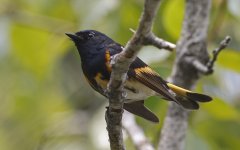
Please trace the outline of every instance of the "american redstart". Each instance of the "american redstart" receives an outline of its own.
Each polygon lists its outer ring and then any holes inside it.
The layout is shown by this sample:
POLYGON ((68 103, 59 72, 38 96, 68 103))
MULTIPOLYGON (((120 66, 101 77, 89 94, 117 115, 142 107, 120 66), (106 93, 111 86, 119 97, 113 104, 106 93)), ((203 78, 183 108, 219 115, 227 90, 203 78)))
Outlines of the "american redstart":
MULTIPOLYGON (((145 63, 137 57, 131 64, 127 73, 127 80, 124 86, 124 89, 126 93, 126 97, 124 100, 124 104, 123 108, 128 111, 134 114, 153 122, 159 122, 159 118, 144 105, 144 100, 151 96, 159 96, 164 99, 169 101, 173 101, 187 109, 192 109, 192 110, 200 108, 198 102, 208 102, 212 100, 212 98, 206 95, 193 92, 177 86, 170 83, 162 79, 159 74, 152 69, 145 63)), ((111 66, 110 62, 112 57, 116 54, 120 53, 123 49, 123 47, 104 34, 94 30, 83 30, 85 31, 76 32, 75 34, 65 33, 75 44, 77 48, 81 58, 81 64, 83 72, 87 80, 92 88, 104 96, 107 97, 106 91, 108 82, 109 82, 111 73, 111 66)))

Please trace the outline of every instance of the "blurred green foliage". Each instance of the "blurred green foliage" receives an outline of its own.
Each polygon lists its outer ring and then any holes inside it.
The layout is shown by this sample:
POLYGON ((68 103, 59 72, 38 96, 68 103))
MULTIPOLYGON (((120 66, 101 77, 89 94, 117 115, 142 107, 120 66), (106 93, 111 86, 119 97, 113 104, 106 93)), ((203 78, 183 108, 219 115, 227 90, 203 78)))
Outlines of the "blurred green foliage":
MULTIPOLYGON (((106 134, 104 116, 104 108, 107 104, 106 99, 96 93, 89 87, 82 74, 79 56, 73 44, 63 33, 86 29, 94 29, 104 32, 115 40, 124 45, 132 35, 128 28, 136 29, 144 1, 132 0, 94 0, 90 1, 78 0, 34 0, 0 0, 0 97, 1 101, 0 110, 0 150, 51 150, 108 149, 108 142, 106 134)), ((240 16, 240 8, 239 1, 233 0, 213 0, 209 28, 208 48, 210 53, 227 34, 233 38, 231 45, 220 55, 215 67, 215 73, 211 76, 205 77, 199 81, 196 90, 210 95, 214 97, 214 102, 202 104, 200 110, 191 114, 186 146, 187 150, 197 149, 222 150, 238 150, 240 146, 240 93, 238 87, 240 83, 240 50, 240 34, 239 30, 240 16)), ((184 1, 172 0, 163 1, 154 24, 154 32, 162 38, 176 43, 181 31, 181 27, 184 11, 184 1)), ((149 50, 149 53, 140 53, 140 57, 146 61, 165 78, 170 74, 175 55, 174 53, 159 51, 152 47, 145 47, 145 51, 149 50), (160 57, 156 61, 152 62, 150 48, 160 57)), ((158 125, 150 123, 138 117, 137 122, 142 126, 146 134, 153 143, 157 145, 163 120, 167 110, 167 102, 161 101, 155 96, 145 102, 160 118, 162 122, 158 125)), ((128 146, 132 147, 131 141, 127 141, 128 146)))

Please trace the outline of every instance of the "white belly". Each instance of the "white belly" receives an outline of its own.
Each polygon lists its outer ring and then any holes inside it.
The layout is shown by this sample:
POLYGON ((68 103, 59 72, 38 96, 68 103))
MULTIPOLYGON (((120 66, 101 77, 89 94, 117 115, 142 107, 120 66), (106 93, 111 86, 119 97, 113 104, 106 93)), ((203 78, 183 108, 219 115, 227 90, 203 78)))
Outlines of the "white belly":
POLYGON ((125 85, 126 97, 125 102, 128 103, 135 101, 145 100, 147 98, 151 96, 157 95, 156 94, 156 92, 144 85, 138 82, 134 82, 134 81, 131 82, 127 81, 125 85))

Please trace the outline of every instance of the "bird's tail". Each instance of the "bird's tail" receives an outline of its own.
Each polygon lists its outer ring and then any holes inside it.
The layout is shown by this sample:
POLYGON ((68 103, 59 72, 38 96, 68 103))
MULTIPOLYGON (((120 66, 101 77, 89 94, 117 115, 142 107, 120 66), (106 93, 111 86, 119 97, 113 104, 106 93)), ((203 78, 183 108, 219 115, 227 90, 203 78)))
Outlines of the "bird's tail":
POLYGON ((177 101, 176 102, 181 105, 185 108, 188 109, 198 109, 199 107, 198 101, 199 102, 208 102, 212 100, 212 98, 210 96, 202 94, 196 93, 193 92, 182 88, 177 86, 170 83, 167 83, 168 87, 175 93, 176 93, 176 97, 175 97, 177 101))

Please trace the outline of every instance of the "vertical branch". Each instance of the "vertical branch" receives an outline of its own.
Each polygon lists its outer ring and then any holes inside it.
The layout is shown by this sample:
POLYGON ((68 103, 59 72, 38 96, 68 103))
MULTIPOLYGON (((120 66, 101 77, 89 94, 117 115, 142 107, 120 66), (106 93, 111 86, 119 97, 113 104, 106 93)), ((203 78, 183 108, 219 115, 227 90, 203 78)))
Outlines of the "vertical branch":
MULTIPOLYGON (((188 89, 192 89, 199 78, 201 73, 198 68, 195 67, 192 62, 196 60, 198 62, 206 66, 208 61, 209 61, 209 57, 206 46, 206 42, 208 25, 209 12, 211 4, 211 0, 186 0, 185 13, 182 31, 181 36, 178 42, 176 50, 177 52, 176 58, 172 73, 170 78, 170 82, 180 86, 188 89)), ((184 150, 185 138, 188 126, 188 119, 189 111, 183 109, 175 103, 170 103, 169 109, 166 117, 164 123, 161 133, 161 137, 158 149, 161 150, 184 150)))
POLYGON ((107 128, 109 136, 110 146, 112 150, 120 150, 125 149, 123 144, 122 133, 122 126, 121 119, 122 121, 123 103, 124 96, 123 89, 123 85, 126 79, 126 74, 130 65, 135 59, 138 52, 142 46, 147 45, 153 45, 159 48, 164 48, 170 50, 174 49, 175 45, 171 43, 165 41, 155 36, 152 32, 152 26, 154 18, 160 2, 160 0, 145 0, 144 7, 138 27, 132 38, 128 42, 126 46, 121 53, 115 55, 111 62, 112 68, 111 78, 108 85, 109 106, 107 109, 105 117, 107 124, 107 128))

